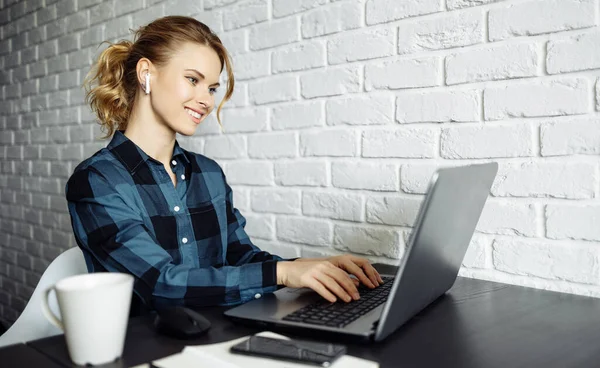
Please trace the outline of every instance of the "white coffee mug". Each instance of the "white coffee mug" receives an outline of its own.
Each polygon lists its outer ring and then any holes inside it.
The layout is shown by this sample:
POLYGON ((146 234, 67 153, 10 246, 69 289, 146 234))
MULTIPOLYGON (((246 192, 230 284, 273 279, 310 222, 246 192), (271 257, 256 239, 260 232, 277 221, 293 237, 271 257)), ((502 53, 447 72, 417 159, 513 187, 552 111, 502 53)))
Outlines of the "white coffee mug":
POLYGON ((130 274, 107 272, 102 272, 72 276, 61 280, 45 291, 42 305, 44 314, 49 321, 64 331, 65 337, 70 358, 75 364, 82 365, 90 364, 95 365, 111 362, 120 357, 123 351, 133 287, 134 278, 130 274), (48 298, 51 290, 55 290, 62 321, 49 309, 48 298))

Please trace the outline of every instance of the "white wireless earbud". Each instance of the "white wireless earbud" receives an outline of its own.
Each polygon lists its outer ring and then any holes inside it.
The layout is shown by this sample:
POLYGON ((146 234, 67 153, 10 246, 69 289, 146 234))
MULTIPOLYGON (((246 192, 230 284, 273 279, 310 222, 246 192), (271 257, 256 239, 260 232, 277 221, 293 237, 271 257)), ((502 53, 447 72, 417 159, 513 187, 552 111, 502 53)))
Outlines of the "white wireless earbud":
POLYGON ((150 92, 150 73, 147 73, 145 76, 145 94, 149 94, 150 92))

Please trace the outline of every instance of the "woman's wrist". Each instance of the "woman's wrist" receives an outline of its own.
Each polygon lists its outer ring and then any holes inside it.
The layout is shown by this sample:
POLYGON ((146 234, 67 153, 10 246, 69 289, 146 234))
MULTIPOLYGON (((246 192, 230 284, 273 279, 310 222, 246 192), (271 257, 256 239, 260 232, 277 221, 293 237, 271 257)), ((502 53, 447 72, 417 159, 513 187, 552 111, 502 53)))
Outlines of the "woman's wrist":
POLYGON ((286 283, 286 278, 287 268, 290 262, 288 261, 278 261, 276 265, 276 275, 277 285, 285 285, 286 283))

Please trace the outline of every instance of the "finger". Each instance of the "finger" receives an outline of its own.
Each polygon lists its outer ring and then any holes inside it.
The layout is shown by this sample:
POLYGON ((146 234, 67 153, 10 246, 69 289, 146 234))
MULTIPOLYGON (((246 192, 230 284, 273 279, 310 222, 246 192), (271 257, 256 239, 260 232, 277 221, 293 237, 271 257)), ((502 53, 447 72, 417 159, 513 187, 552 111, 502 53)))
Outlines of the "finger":
POLYGON ((374 288, 377 284, 373 283, 367 276, 361 267, 356 263, 352 261, 344 265, 346 271, 354 275, 364 284, 370 288, 374 288))
POLYGON ((307 286, 314 290, 324 298, 330 302, 333 303, 337 301, 337 298, 317 279, 313 279, 307 286))
POLYGON ((377 271, 375 269, 370 263, 366 263, 363 267, 370 280, 374 282, 374 284, 379 285, 379 281, 383 282, 377 271))
POLYGON ((322 284, 332 293, 338 297, 343 301, 348 302, 352 300, 352 298, 339 284, 336 280, 326 273, 322 273, 317 276, 317 280, 322 284))
POLYGON ((326 273, 334 279, 339 285, 343 287, 346 291, 353 299, 358 300, 360 297, 358 290, 355 284, 351 281, 350 275, 341 269, 336 267, 334 267, 327 270, 326 269, 326 273))

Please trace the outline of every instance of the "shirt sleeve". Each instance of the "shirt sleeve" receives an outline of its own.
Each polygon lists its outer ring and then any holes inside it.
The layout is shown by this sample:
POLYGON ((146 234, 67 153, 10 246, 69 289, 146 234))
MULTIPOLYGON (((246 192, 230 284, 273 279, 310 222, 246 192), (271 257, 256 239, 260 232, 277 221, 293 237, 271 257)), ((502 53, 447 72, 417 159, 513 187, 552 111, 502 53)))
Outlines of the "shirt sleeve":
POLYGON ((277 289, 276 280, 276 263, 280 258, 260 251, 249 243, 242 225, 232 211, 229 233, 235 240, 231 241, 233 251, 230 257, 231 263, 221 267, 196 268, 183 264, 174 264, 171 256, 163 249, 144 223, 141 213, 136 207, 118 188, 123 187, 109 182, 102 174, 92 167, 88 167, 73 174, 67 183, 66 194, 76 240, 80 247, 92 255, 92 262, 101 265, 106 271, 130 273, 135 277, 134 290, 146 303, 150 302, 154 306, 166 304, 183 304, 193 306, 220 305, 233 305, 253 299, 256 294, 271 292, 277 289))

